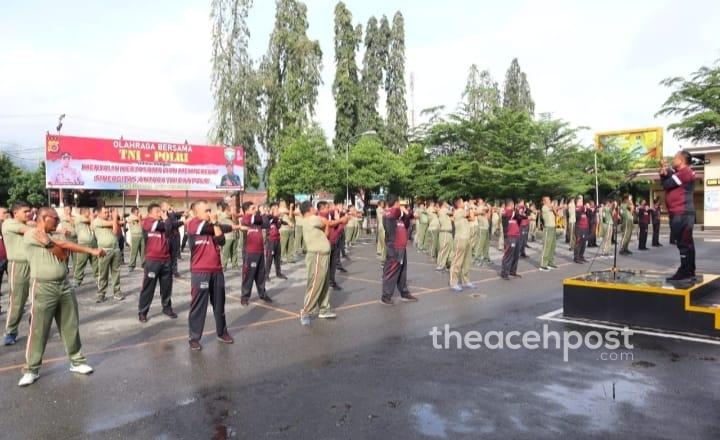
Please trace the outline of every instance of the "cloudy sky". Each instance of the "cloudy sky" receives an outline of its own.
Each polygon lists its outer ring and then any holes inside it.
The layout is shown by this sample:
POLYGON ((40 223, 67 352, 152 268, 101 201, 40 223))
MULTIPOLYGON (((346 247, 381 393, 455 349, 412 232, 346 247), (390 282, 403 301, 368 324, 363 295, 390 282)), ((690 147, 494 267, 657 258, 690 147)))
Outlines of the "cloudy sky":
MULTIPOLYGON (((470 64, 489 70, 500 83, 512 58, 517 56, 529 79, 538 112, 550 112, 577 125, 592 127, 586 139, 595 131, 651 126, 666 126, 670 121, 653 117, 669 92, 657 83, 666 76, 685 75, 720 58, 720 40, 717 28, 720 6, 718 0, 654 1, 571 1, 385 0, 345 0, 357 23, 365 24, 370 16, 393 15, 398 9, 405 15, 408 85, 411 72, 415 80, 414 100, 408 95, 408 103, 418 115, 421 109, 441 105, 453 110, 459 101, 470 64)), ((0 6, 0 145, 7 153, 33 162, 41 154, 45 131, 54 129, 59 113, 67 114, 63 132, 75 135, 205 143, 211 123, 209 0, 106 0, 93 2, 76 0, 3 0, 0 6)), ((311 38, 319 39, 324 53, 323 84, 319 94, 316 118, 331 137, 334 125, 334 105, 331 93, 333 74, 333 0, 307 0, 311 38)), ((249 18, 252 55, 258 58, 265 52, 274 17, 274 1, 257 0, 249 18)), ((666 151, 677 149, 678 141, 666 135, 666 151)))

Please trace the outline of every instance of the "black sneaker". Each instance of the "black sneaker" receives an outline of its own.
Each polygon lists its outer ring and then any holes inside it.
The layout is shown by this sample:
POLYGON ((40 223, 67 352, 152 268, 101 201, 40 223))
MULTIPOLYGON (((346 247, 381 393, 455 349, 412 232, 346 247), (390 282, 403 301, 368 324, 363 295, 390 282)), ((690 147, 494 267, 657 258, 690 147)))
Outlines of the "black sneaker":
POLYGON ((189 349, 192 351, 201 351, 202 349, 202 347, 198 340, 190 340, 189 343, 189 349))
POLYGON ((163 310, 163 314, 164 314, 170 318, 173 319, 175 319, 179 316, 171 309, 166 309, 168 310, 163 310))
POLYGON ((343 273, 347 273, 348 271, 343 267, 339 267, 338 270, 339 272, 343 273))
POLYGON ((694 278, 694 276, 690 274, 685 274, 677 273, 672 276, 665 279, 669 282, 676 281, 680 281, 689 280, 693 278, 694 278))
POLYGON ((276 275, 276 278, 284 280, 286 280, 289 278, 285 275, 283 274, 280 274, 276 275))
POLYGON ((260 298, 264 303, 269 304, 273 303, 272 299, 268 296, 264 296, 260 298))
POLYGON ((382 297, 380 301, 381 301, 382 304, 390 306, 394 305, 393 299, 389 298, 382 297))

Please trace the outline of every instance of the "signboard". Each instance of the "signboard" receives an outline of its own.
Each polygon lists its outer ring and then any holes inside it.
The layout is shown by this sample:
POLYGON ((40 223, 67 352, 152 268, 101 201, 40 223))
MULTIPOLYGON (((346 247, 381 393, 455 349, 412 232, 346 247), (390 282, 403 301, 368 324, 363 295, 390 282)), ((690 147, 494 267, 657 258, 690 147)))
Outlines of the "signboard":
POLYGON ((308 194, 295 194, 294 197, 295 202, 297 203, 301 203, 305 201, 309 201, 310 199, 310 195, 308 194))
POLYGON ((707 212, 720 212, 720 190, 716 189, 712 189, 704 191, 704 210, 707 214, 707 212))
POLYGON ((602 149, 611 145, 618 147, 627 152, 631 152, 634 158, 631 168, 647 168, 657 166, 657 161, 663 158, 663 127, 652 127, 654 128, 633 129, 608 132, 595 133, 595 148, 602 149))
POLYGON ((709 186, 720 186, 720 179, 707 179, 706 181, 706 185, 709 186))
POLYGON ((244 151, 242 147, 230 147, 133 140, 90 138, 60 135, 46 135, 46 188, 121 190, 137 189, 211 191, 243 190, 244 185, 244 151))

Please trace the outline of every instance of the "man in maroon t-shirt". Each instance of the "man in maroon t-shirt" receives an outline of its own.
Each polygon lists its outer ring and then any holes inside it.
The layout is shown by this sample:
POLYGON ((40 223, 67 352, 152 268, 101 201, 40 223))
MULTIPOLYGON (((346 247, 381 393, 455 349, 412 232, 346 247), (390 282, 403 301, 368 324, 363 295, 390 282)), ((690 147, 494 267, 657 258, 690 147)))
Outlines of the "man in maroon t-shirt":
POLYGON ((502 220, 504 239, 504 252, 502 262, 501 277, 506 280, 510 280, 509 276, 521 277, 517 272, 517 267, 521 251, 520 247, 521 235, 520 223, 525 216, 518 211, 515 207, 513 199, 507 199, 505 203, 505 207, 502 213, 502 220))
POLYGON ((245 202, 242 206, 244 214, 241 224, 247 228, 247 233, 244 243, 242 278, 242 290, 241 305, 248 306, 251 294, 253 285, 255 283, 260 299, 267 303, 272 303, 272 301, 266 292, 265 283, 265 268, 264 241, 262 231, 264 222, 261 214, 257 212, 257 207, 251 202, 245 202))
POLYGON ((139 299, 139 307, 138 311, 139 321, 143 323, 147 322, 147 317, 154 295, 156 286, 159 281, 161 300, 164 314, 173 319, 177 318, 177 314, 173 311, 171 299, 173 280, 173 275, 169 242, 174 226, 174 220, 163 211, 158 204, 150 204, 148 208, 148 215, 144 220, 142 226, 146 241, 144 275, 141 293, 139 299))
POLYGON ((396 288, 400 293, 402 302, 416 302, 417 298, 410 293, 407 284, 407 254, 406 250, 410 225, 414 214, 405 206, 401 206, 399 200, 393 196, 388 198, 387 208, 382 219, 385 232, 386 261, 383 270, 381 303, 387 305, 393 305, 392 298, 396 288))
POLYGON ((638 241, 638 249, 641 251, 645 251, 649 250, 647 247, 647 240, 651 214, 646 200, 642 200, 640 204, 636 209, 638 217, 639 230, 638 241))
POLYGON ((280 219, 277 202, 270 205, 270 212, 263 216, 264 227, 267 231, 267 237, 265 247, 265 278, 268 282, 270 278, 270 273, 273 263, 275 264, 276 278, 285 280, 288 278, 281 272, 281 244, 280 227, 285 223, 280 219))
MULTIPOLYGON (((3 222, 8 216, 6 208, 0 208, 0 289, 2 285, 3 277, 7 270, 7 255, 3 237, 2 234, 2 226, 3 222)), ((0 306, 0 313, 2 309, 0 306)), ((1 296, 1 290, 0 292, 0 298, 1 296)))
POLYGON ((217 213, 212 213, 206 201, 200 201, 193 204, 194 216, 186 226, 189 239, 191 254, 190 270, 191 274, 191 302, 189 314, 189 346, 191 350, 198 351, 202 348, 200 341, 203 333, 207 310, 208 301, 212 304, 216 327, 217 338, 221 343, 232 344, 234 341, 227 331, 225 312, 225 282, 221 260, 221 249, 225 241, 225 234, 242 228, 238 225, 222 225, 218 223, 217 213))
POLYGON ((590 220, 587 205, 584 204, 584 200, 582 195, 580 195, 576 198, 575 205, 575 211, 576 219, 575 234, 574 259, 574 263, 583 264, 587 262, 584 256, 590 232, 590 220))
POLYGON ((695 211, 693 199, 694 193, 695 172, 691 168, 692 155, 685 151, 680 151, 674 156, 671 167, 663 160, 660 172, 660 177, 662 185, 666 192, 666 202, 670 218, 671 242, 675 242, 680 253, 681 263, 675 275, 666 279, 670 281, 676 281, 689 279, 695 277, 695 250, 693 236, 693 228, 695 220, 695 211))
POLYGON ((342 290, 336 281, 336 273, 339 269, 343 272, 347 272, 342 266, 340 258, 341 256, 340 239, 349 218, 338 210, 333 210, 334 206, 325 202, 319 202, 317 206, 319 216, 331 222, 328 238, 330 242, 331 248, 328 278, 330 287, 334 290, 342 290))

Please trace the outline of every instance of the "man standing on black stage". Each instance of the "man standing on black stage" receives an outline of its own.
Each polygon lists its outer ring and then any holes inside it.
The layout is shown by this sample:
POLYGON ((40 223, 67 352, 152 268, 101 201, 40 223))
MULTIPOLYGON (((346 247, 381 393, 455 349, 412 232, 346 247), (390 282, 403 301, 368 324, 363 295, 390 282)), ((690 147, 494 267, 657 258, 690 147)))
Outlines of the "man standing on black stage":
POLYGON ((386 261, 383 269, 382 290, 381 302, 386 305, 393 305, 392 297, 396 288, 400 291, 401 301, 408 302, 416 302, 417 298, 410 293, 407 284, 407 257, 406 250, 409 233, 409 229, 413 214, 406 206, 400 206, 400 202, 394 196, 388 198, 387 208, 384 212, 383 221, 385 236, 386 261))
POLYGON ((183 224, 184 221, 182 216, 182 212, 176 212, 172 206, 166 202, 164 202, 160 205, 162 210, 171 222, 171 229, 169 232, 170 257, 171 261, 172 273, 174 277, 179 278, 180 276, 177 262, 180 257, 180 247, 181 243, 179 229, 183 224))
POLYGON ((660 224, 661 220, 661 215, 662 211, 660 202, 659 197, 655 197, 652 208, 650 212, 653 231, 652 232, 652 247, 661 247, 663 246, 659 241, 660 224))
POLYGON ((642 251, 647 251, 647 241, 650 219, 650 211, 646 201, 642 200, 637 210, 639 229, 639 242, 638 249, 642 251))
POLYGON ((668 167, 667 162, 663 160, 660 172, 661 183, 666 192, 666 202, 670 218, 671 236, 676 243, 680 254, 681 263, 676 273, 666 280, 671 281, 685 280, 695 277, 695 251, 693 237, 693 228, 695 220, 695 210, 693 201, 695 173, 691 168, 691 154, 685 151, 680 151, 672 158, 672 167, 668 167))
POLYGON ((224 225, 219 223, 217 213, 211 214, 211 210, 206 201, 198 201, 193 206, 194 216, 186 226, 189 239, 191 254, 190 270, 191 274, 191 302, 189 316, 189 348, 194 351, 198 351, 202 349, 200 342, 203 332, 206 317, 208 300, 213 307, 217 337, 220 342, 231 345, 235 340, 228 334, 225 313, 225 282, 221 260, 221 249, 225 239, 225 235, 241 227, 237 225, 224 225))
POLYGON ((266 292, 265 283, 265 261, 263 231, 263 219, 253 202, 245 202, 242 206, 244 214, 241 225, 248 228, 244 243, 242 277, 242 290, 241 305, 247 306, 251 295, 253 284, 255 284, 258 292, 258 296, 266 303, 272 303, 272 301, 266 292))
POLYGON ((587 261, 584 257, 589 234, 590 223, 587 205, 584 204, 583 196, 578 196, 575 203, 575 219, 576 217, 575 234, 574 262, 580 264, 586 263, 587 261))
POLYGON ((161 300, 164 314, 173 319, 177 318, 177 314, 173 311, 171 299, 173 281, 172 276, 172 267, 170 251, 170 236, 172 232, 174 221, 155 203, 148 206, 148 215, 143 221, 143 233, 145 234, 146 248, 143 284, 140 296, 138 309, 139 321, 143 323, 147 322, 147 317, 154 295, 156 286, 159 281, 161 300))

